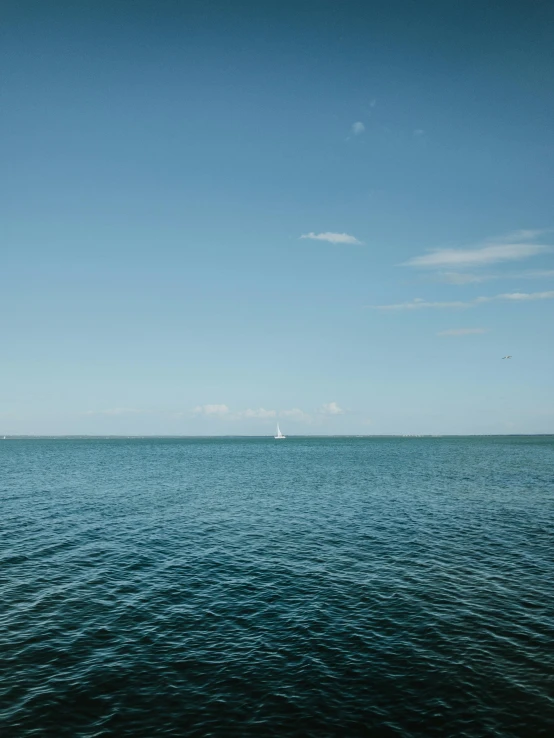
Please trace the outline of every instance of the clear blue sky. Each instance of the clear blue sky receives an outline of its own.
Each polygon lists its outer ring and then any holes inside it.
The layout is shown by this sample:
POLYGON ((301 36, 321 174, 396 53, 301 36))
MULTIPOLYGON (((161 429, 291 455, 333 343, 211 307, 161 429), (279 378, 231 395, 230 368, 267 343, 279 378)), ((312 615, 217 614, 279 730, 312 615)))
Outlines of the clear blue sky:
POLYGON ((550 2, 370 2, 217 2, 203 1, 69 2, 7 0, 2 4, 0 30, 1 97, 0 136, 1 359, 0 434, 270 434, 278 418, 284 433, 554 433, 554 184, 554 5, 550 2))

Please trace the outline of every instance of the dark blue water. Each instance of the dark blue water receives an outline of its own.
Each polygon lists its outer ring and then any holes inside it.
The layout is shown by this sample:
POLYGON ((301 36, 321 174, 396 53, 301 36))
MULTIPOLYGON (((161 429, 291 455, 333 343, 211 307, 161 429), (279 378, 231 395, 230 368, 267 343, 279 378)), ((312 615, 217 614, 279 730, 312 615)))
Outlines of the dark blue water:
POLYGON ((258 439, 0 440, 0 724, 2 736, 134 736, 538 736, 554 734, 554 437, 500 437, 486 438, 258 439))

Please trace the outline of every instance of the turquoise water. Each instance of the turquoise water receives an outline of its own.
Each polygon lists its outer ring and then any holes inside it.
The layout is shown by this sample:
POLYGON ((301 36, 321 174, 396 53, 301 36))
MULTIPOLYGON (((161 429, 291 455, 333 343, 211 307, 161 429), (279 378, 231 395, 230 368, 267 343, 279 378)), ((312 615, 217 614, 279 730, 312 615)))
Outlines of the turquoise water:
POLYGON ((33 439, 0 441, 0 727, 2 736, 247 736, 552 736, 554 721, 554 437, 486 437, 482 438, 290 438, 277 444, 273 439, 33 439))

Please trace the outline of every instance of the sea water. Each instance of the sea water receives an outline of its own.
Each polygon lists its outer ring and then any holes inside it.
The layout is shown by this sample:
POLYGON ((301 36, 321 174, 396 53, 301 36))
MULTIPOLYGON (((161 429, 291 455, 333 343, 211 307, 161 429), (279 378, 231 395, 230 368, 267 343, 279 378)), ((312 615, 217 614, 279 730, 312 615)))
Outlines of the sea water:
POLYGON ((545 736, 554 734, 554 437, 337 438, 290 438, 276 443, 273 438, 119 439, 28 439, 0 441, 0 733, 4 738, 82 736, 237 736, 545 736))

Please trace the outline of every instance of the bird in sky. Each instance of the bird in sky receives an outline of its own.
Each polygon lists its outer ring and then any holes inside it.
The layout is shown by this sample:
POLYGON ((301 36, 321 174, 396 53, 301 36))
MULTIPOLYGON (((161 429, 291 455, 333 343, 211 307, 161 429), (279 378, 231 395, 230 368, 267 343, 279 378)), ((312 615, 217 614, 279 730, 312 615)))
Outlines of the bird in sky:
POLYGON ((507 356, 502 357, 502 359, 511 359, 512 357, 511 355, 507 355, 507 356))

